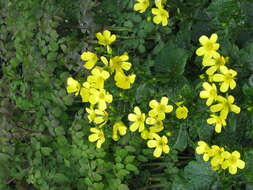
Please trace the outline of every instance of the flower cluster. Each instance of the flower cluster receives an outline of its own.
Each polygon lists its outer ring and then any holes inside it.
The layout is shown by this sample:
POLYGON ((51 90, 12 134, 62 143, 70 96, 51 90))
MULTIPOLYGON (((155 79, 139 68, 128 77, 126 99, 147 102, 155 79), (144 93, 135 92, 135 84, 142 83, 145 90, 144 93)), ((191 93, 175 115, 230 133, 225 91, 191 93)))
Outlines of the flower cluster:
POLYGON ((240 108, 234 104, 234 96, 226 94, 226 96, 219 95, 219 91, 222 93, 227 93, 229 89, 233 90, 236 86, 235 78, 237 74, 236 70, 230 69, 226 65, 229 59, 224 57, 217 52, 220 46, 217 42, 218 37, 217 34, 212 34, 210 38, 206 36, 202 36, 198 39, 201 44, 203 46, 197 49, 196 54, 203 57, 202 64, 204 67, 208 67, 206 74, 208 75, 209 81, 202 84, 204 90, 200 92, 200 98, 207 99, 206 104, 208 106, 210 106, 210 110, 212 113, 207 120, 207 124, 215 124, 215 131, 220 134, 222 127, 226 127, 226 120, 229 112, 233 112, 237 114, 240 113, 240 108), (218 83, 218 86, 215 84, 218 83))
MULTIPOLYGON (((167 26, 168 24, 169 12, 164 8, 167 1, 168 0, 155 0, 154 2, 155 8, 152 8, 151 11, 154 16, 153 18, 153 22, 156 24, 161 24, 163 26, 167 26)), ((140 13, 144 13, 149 7, 151 3, 149 0, 135 0, 137 1, 134 6, 134 10, 140 12, 140 13)))
POLYGON ((159 132, 163 131, 164 127, 163 121, 165 118, 165 114, 168 113, 172 112, 173 108, 173 106, 168 104, 169 99, 166 97, 162 97, 160 102, 159 102, 155 100, 150 100, 149 105, 151 109, 148 113, 147 117, 146 114, 141 112, 140 108, 138 106, 134 107, 134 113, 130 113, 128 116, 128 119, 131 123, 130 127, 130 131, 134 132, 138 130, 141 134, 141 137, 146 140, 148 140, 147 145, 150 148, 155 148, 153 155, 156 157, 160 157, 162 153, 163 152, 168 154, 170 149, 168 145, 167 146, 168 141, 167 137, 163 135, 161 138, 158 134, 159 132), (149 127, 146 126, 148 125, 149 127))
MULTIPOLYGON (((234 97, 227 93, 229 89, 233 90, 236 86, 235 78, 237 74, 236 71, 227 67, 228 57, 224 57, 217 52, 220 46, 217 42, 218 37, 217 34, 212 34, 210 38, 206 36, 202 36, 199 38, 199 42, 203 46, 197 49, 196 54, 203 57, 202 61, 202 65, 209 68, 206 71, 209 81, 202 84, 204 90, 200 92, 200 98, 206 99, 206 105, 210 107, 211 114, 207 121, 208 124, 215 124, 215 133, 220 133, 222 128, 227 125, 226 120, 230 111, 239 114, 241 108, 234 104, 234 97), (226 93, 226 95, 220 95, 219 93, 226 93), (216 83, 219 83, 217 88, 216 83)), ((237 150, 231 153, 216 145, 209 147, 209 145, 203 141, 199 141, 196 150, 196 154, 203 154, 204 161, 212 160, 210 162, 213 170, 228 169, 231 174, 237 174, 237 168, 243 169, 245 165, 244 161, 240 160, 240 154, 237 150)), ((202 80, 206 77, 201 76, 202 80)))
MULTIPOLYGON (((109 79, 114 72, 115 85, 119 88, 124 89, 129 89, 135 80, 135 75, 131 74, 127 75, 124 71, 129 71, 132 65, 128 62, 129 58, 127 52, 122 55, 113 57, 112 53, 112 49, 110 45, 116 40, 116 36, 107 30, 97 33, 96 36, 98 40, 98 44, 105 47, 105 55, 101 55, 100 57, 95 53, 88 51, 81 53, 81 60, 85 61, 84 68, 90 70, 90 74, 87 78, 86 81, 82 82, 82 85, 76 80, 71 77, 67 79, 67 93, 74 93, 76 97, 80 94, 83 103, 89 103, 90 107, 86 107, 87 117, 90 123, 92 123, 96 126, 89 128, 92 133, 88 138, 90 142, 95 142, 98 149, 105 141, 104 128, 105 124, 109 125, 108 123, 109 119, 109 115, 106 109, 108 108, 108 104, 112 103, 113 97, 107 89, 105 89, 105 81, 109 79)), ((122 121, 118 121, 113 125, 112 136, 113 140, 117 141, 120 135, 122 136, 126 134, 126 130, 127 128, 122 121)))
POLYGON ((223 169, 224 170, 228 169, 229 173, 232 174, 236 174, 237 172, 237 168, 242 169, 245 167, 245 162, 240 159, 240 154, 238 151, 234 151, 231 153, 227 151, 222 147, 220 147, 216 145, 214 145, 210 147, 207 143, 203 141, 199 141, 196 149, 196 153, 199 154, 203 154, 203 158, 205 162, 206 161, 210 160, 211 165, 213 170, 219 170, 223 169))

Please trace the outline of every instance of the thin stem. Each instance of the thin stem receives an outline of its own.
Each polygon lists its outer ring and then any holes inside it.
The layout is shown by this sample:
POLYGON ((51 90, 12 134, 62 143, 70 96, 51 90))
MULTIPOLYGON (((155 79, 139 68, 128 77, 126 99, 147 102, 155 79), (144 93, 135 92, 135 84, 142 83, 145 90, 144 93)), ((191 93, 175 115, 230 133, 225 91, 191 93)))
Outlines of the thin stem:
POLYGON ((36 131, 24 128, 20 126, 14 125, 15 127, 21 129, 30 133, 30 134, 41 135, 54 137, 50 134, 38 131, 36 131))

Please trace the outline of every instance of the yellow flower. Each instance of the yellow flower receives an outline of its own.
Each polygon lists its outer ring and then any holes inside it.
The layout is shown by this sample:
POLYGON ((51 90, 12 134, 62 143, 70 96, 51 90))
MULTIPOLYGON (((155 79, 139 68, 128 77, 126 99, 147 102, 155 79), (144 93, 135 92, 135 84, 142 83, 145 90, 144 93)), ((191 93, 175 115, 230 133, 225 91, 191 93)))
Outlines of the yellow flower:
POLYGON ((224 67, 226 63, 227 63, 229 58, 227 57, 225 58, 218 53, 217 54, 216 56, 215 54, 213 58, 208 57, 203 59, 203 66, 211 66, 207 69, 206 74, 211 75, 213 75, 216 71, 220 71, 220 69, 223 65, 224 67))
POLYGON ((128 120, 134 122, 134 123, 130 125, 130 131, 135 132, 138 128, 140 133, 141 132, 144 130, 145 124, 144 126, 145 118, 145 113, 141 113, 141 111, 139 107, 137 106, 135 107, 134 108, 134 113, 136 114, 130 113, 128 116, 128 120))
POLYGON ((155 134, 156 135, 158 135, 156 134, 164 129, 164 127, 163 122, 156 117, 152 118, 154 117, 148 117, 146 120, 146 124, 151 125, 147 131, 148 134, 145 136, 149 139, 153 139, 155 134))
POLYGON ((86 62, 83 66, 87 69, 89 70, 92 69, 97 62, 98 60, 98 58, 96 54, 89 51, 85 52, 84 51, 81 55, 81 59, 84 61, 86 61, 86 62))
POLYGON ((111 32, 107 30, 104 30, 103 33, 99 32, 96 35, 96 36, 98 40, 98 44, 105 46, 106 46, 108 54, 109 53, 113 52, 112 51, 110 45, 112 43, 116 40, 116 35, 112 34, 114 35, 111 35, 111 32))
POLYGON ((127 76, 122 72, 117 72, 115 75, 116 86, 123 89, 127 89, 131 88, 131 84, 133 84, 135 80, 136 75, 134 74, 130 74, 132 75, 127 76))
POLYGON ((96 109, 94 111, 93 107, 89 107, 91 108, 86 108, 86 110, 88 114, 88 116, 89 122, 93 122, 97 124, 106 123, 108 119, 108 113, 105 111, 103 111, 96 109))
MULTIPOLYGON (((150 134, 149 130, 144 127, 144 129, 141 133, 141 138, 145 140, 148 139, 150 139, 150 134)), ((153 139, 153 138, 152 137, 152 139, 153 139)))
POLYGON ((162 7, 166 4, 167 0, 155 0, 155 3, 156 7, 162 7))
POLYGON ((120 121, 116 123, 113 125, 113 131, 112 138, 114 141, 118 141, 120 137, 118 136, 120 135, 123 136, 127 133, 126 132, 127 128, 122 121, 120 121), (119 135, 117 134, 119 133, 119 135))
POLYGON ((228 158, 224 161, 222 165, 222 169, 227 169, 227 168, 229 169, 229 173, 232 174, 236 174, 237 172, 237 168, 243 169, 245 166, 245 162, 240 159, 240 153, 237 151, 235 151, 230 154, 229 154, 228 158))
POLYGON ((90 123, 93 122, 96 124, 100 124, 103 123, 103 124, 99 126, 102 127, 104 123, 105 124, 107 122, 108 118, 108 114, 107 112, 96 109, 95 109, 91 106, 90 108, 86 108, 86 112, 88 113, 88 116, 87 116, 90 123))
POLYGON ((164 26, 168 25, 169 12, 164 9, 160 6, 156 8, 152 8, 152 14, 156 15, 153 18, 153 22, 156 24, 160 24, 161 22, 163 27, 164 26))
POLYGON ((88 76, 87 81, 91 84, 92 84, 93 87, 99 89, 103 89, 104 87, 104 81, 110 77, 110 76, 109 72, 103 70, 97 69, 99 68, 94 68, 91 72, 92 75, 88 76))
POLYGON ((217 34, 212 34, 210 38, 210 39, 206 36, 204 35, 199 38, 199 42, 201 43, 202 47, 201 47, 196 50, 196 54, 199 56, 204 56, 208 58, 213 57, 218 57, 218 53, 216 52, 219 48, 219 44, 217 43, 216 42, 218 38, 217 34))
POLYGON ((178 106, 176 110, 176 117, 179 119, 186 119, 188 115, 188 111, 187 107, 183 106, 178 106))
POLYGON ((97 90, 95 89, 91 89, 90 92, 89 102, 92 104, 94 104, 98 103, 98 109, 102 111, 106 109, 107 106, 106 103, 111 103, 113 98, 111 94, 104 89, 97 90))
POLYGON ((129 58, 128 54, 126 53, 124 53, 124 54, 120 56, 116 56, 111 59, 110 60, 110 67, 113 73, 114 71, 118 73, 121 72, 122 74, 123 70, 128 71, 131 67, 131 63, 129 62, 127 62, 129 58))
POLYGON ((102 129, 92 128, 91 127, 90 131, 95 134, 88 135, 90 136, 88 138, 90 142, 94 142, 97 141, 96 146, 97 148, 101 148, 101 146, 105 141, 105 139, 104 134, 102 129))
POLYGON ((199 154, 203 154, 203 157, 204 161, 208 161, 210 157, 210 148, 208 144, 203 141, 198 141, 198 146, 196 148, 196 153, 199 154))
POLYGON ((237 72, 224 66, 220 67, 220 70, 222 74, 216 74, 213 76, 213 80, 216 82, 222 82, 221 86, 220 87, 220 91, 223 92, 227 92, 229 88, 232 89, 234 89, 236 87, 236 83, 234 79, 234 78, 237 74, 237 72))
POLYGON ((80 95, 82 99, 82 102, 88 102, 89 100, 90 92, 91 84, 88 82, 84 82, 82 85, 80 92, 80 95))
POLYGON ((208 118, 207 121, 208 124, 215 124, 215 131, 218 133, 222 132, 221 131, 222 126, 224 126, 225 128, 226 124, 225 118, 224 118, 220 116, 214 115, 216 114, 211 114, 211 118, 208 118))
POLYGON ((215 168, 223 163, 224 159, 224 152, 225 152, 223 147, 220 147, 216 145, 214 145, 211 147, 210 154, 212 157, 211 162, 210 162, 212 166, 213 167, 215 168))
POLYGON ((88 117, 87 115, 89 122, 93 122, 96 116, 95 109, 94 111, 93 107, 89 107, 91 108, 86 108, 86 112, 88 113, 88 117))
POLYGON ((203 99, 207 98, 206 105, 209 106, 214 102, 212 101, 215 101, 217 97, 217 89, 215 84, 213 82, 211 85, 207 82, 204 82, 202 85, 205 90, 201 91, 200 94, 200 98, 205 98, 203 99))
POLYGON ((79 82, 75 80, 71 77, 70 76, 67 80, 67 88, 66 88, 68 93, 75 93, 75 97, 76 96, 79 94, 80 88, 81 86, 79 82))
POLYGON ((225 119, 225 117, 226 119, 229 112, 233 112, 237 114, 240 113, 240 107, 236 106, 238 105, 233 104, 234 100, 234 97, 231 95, 230 94, 227 98, 221 97, 223 96, 218 96, 217 99, 219 102, 220 103, 211 106, 210 108, 211 112, 220 112, 220 116, 225 119))
POLYGON ((135 3, 134 8, 135 11, 139 11, 141 13, 145 12, 146 10, 149 6, 149 0, 135 0, 139 3, 135 3))
POLYGON ((156 134, 157 135, 154 135, 155 140, 150 140, 147 142, 147 146, 150 148, 155 148, 154 152, 153 153, 154 156, 156 157, 160 157, 162 153, 162 152, 167 153, 169 153, 170 149, 168 145, 167 146, 168 140, 166 136, 164 136, 160 137, 160 136, 156 134))
POLYGON ((149 116, 153 117, 157 116, 159 120, 161 120, 165 119, 165 113, 168 113, 172 111, 173 110, 173 106, 171 105, 167 105, 168 103, 168 99, 167 97, 163 97, 162 96, 161 101, 159 104, 156 100, 152 100, 149 102, 149 106, 153 109, 149 111, 149 116))

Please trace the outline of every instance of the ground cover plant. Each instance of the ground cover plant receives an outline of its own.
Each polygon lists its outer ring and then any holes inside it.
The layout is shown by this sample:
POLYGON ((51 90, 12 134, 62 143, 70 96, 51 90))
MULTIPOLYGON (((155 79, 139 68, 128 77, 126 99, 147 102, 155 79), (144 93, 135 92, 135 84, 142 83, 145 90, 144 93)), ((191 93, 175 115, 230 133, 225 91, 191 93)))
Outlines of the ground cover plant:
POLYGON ((162 189, 183 190, 232 190, 236 189, 249 190, 253 188, 253 16, 252 12, 253 4, 251 0, 85 0, 50 1, 46 0, 0 0, 0 158, 0 189, 77 190, 158 190, 162 189))

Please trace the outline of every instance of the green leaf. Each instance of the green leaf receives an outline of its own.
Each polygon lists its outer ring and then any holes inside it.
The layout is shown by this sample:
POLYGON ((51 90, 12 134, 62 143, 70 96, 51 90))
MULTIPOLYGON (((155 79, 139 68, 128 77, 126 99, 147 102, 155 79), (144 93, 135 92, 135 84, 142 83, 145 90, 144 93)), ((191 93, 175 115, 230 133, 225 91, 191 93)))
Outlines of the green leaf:
POLYGON ((135 172, 138 172, 138 169, 135 165, 131 164, 127 164, 126 167, 127 170, 135 172))
POLYGON ((191 161, 184 169, 184 175, 189 181, 188 180, 188 185, 189 189, 193 190, 197 190, 210 189, 211 185, 216 179, 217 176, 215 172, 211 170, 210 165, 209 167, 208 163, 203 162, 191 161))
POLYGON ((55 182, 60 184, 69 182, 69 178, 65 176, 65 175, 61 173, 56 173, 58 174, 54 174, 56 175, 52 178, 56 181, 55 182))
POLYGON ((188 140, 187 142, 188 137, 186 129, 186 126, 185 125, 181 125, 179 131, 177 135, 177 138, 175 144, 174 143, 173 148, 178 150, 183 151, 187 146, 188 140))
POLYGON ((171 41, 167 43, 161 51, 157 54, 155 62, 155 69, 156 71, 161 73, 162 74, 169 74, 172 76, 178 76, 183 74, 184 72, 185 67, 189 54, 188 56, 188 51, 182 48, 177 47, 177 46, 171 41))
POLYGON ((128 186, 125 184, 120 184, 118 188, 118 190, 129 190, 128 186))
POLYGON ((48 147, 41 147, 41 150, 42 154, 46 156, 50 155, 50 154, 52 151, 52 149, 48 147))

